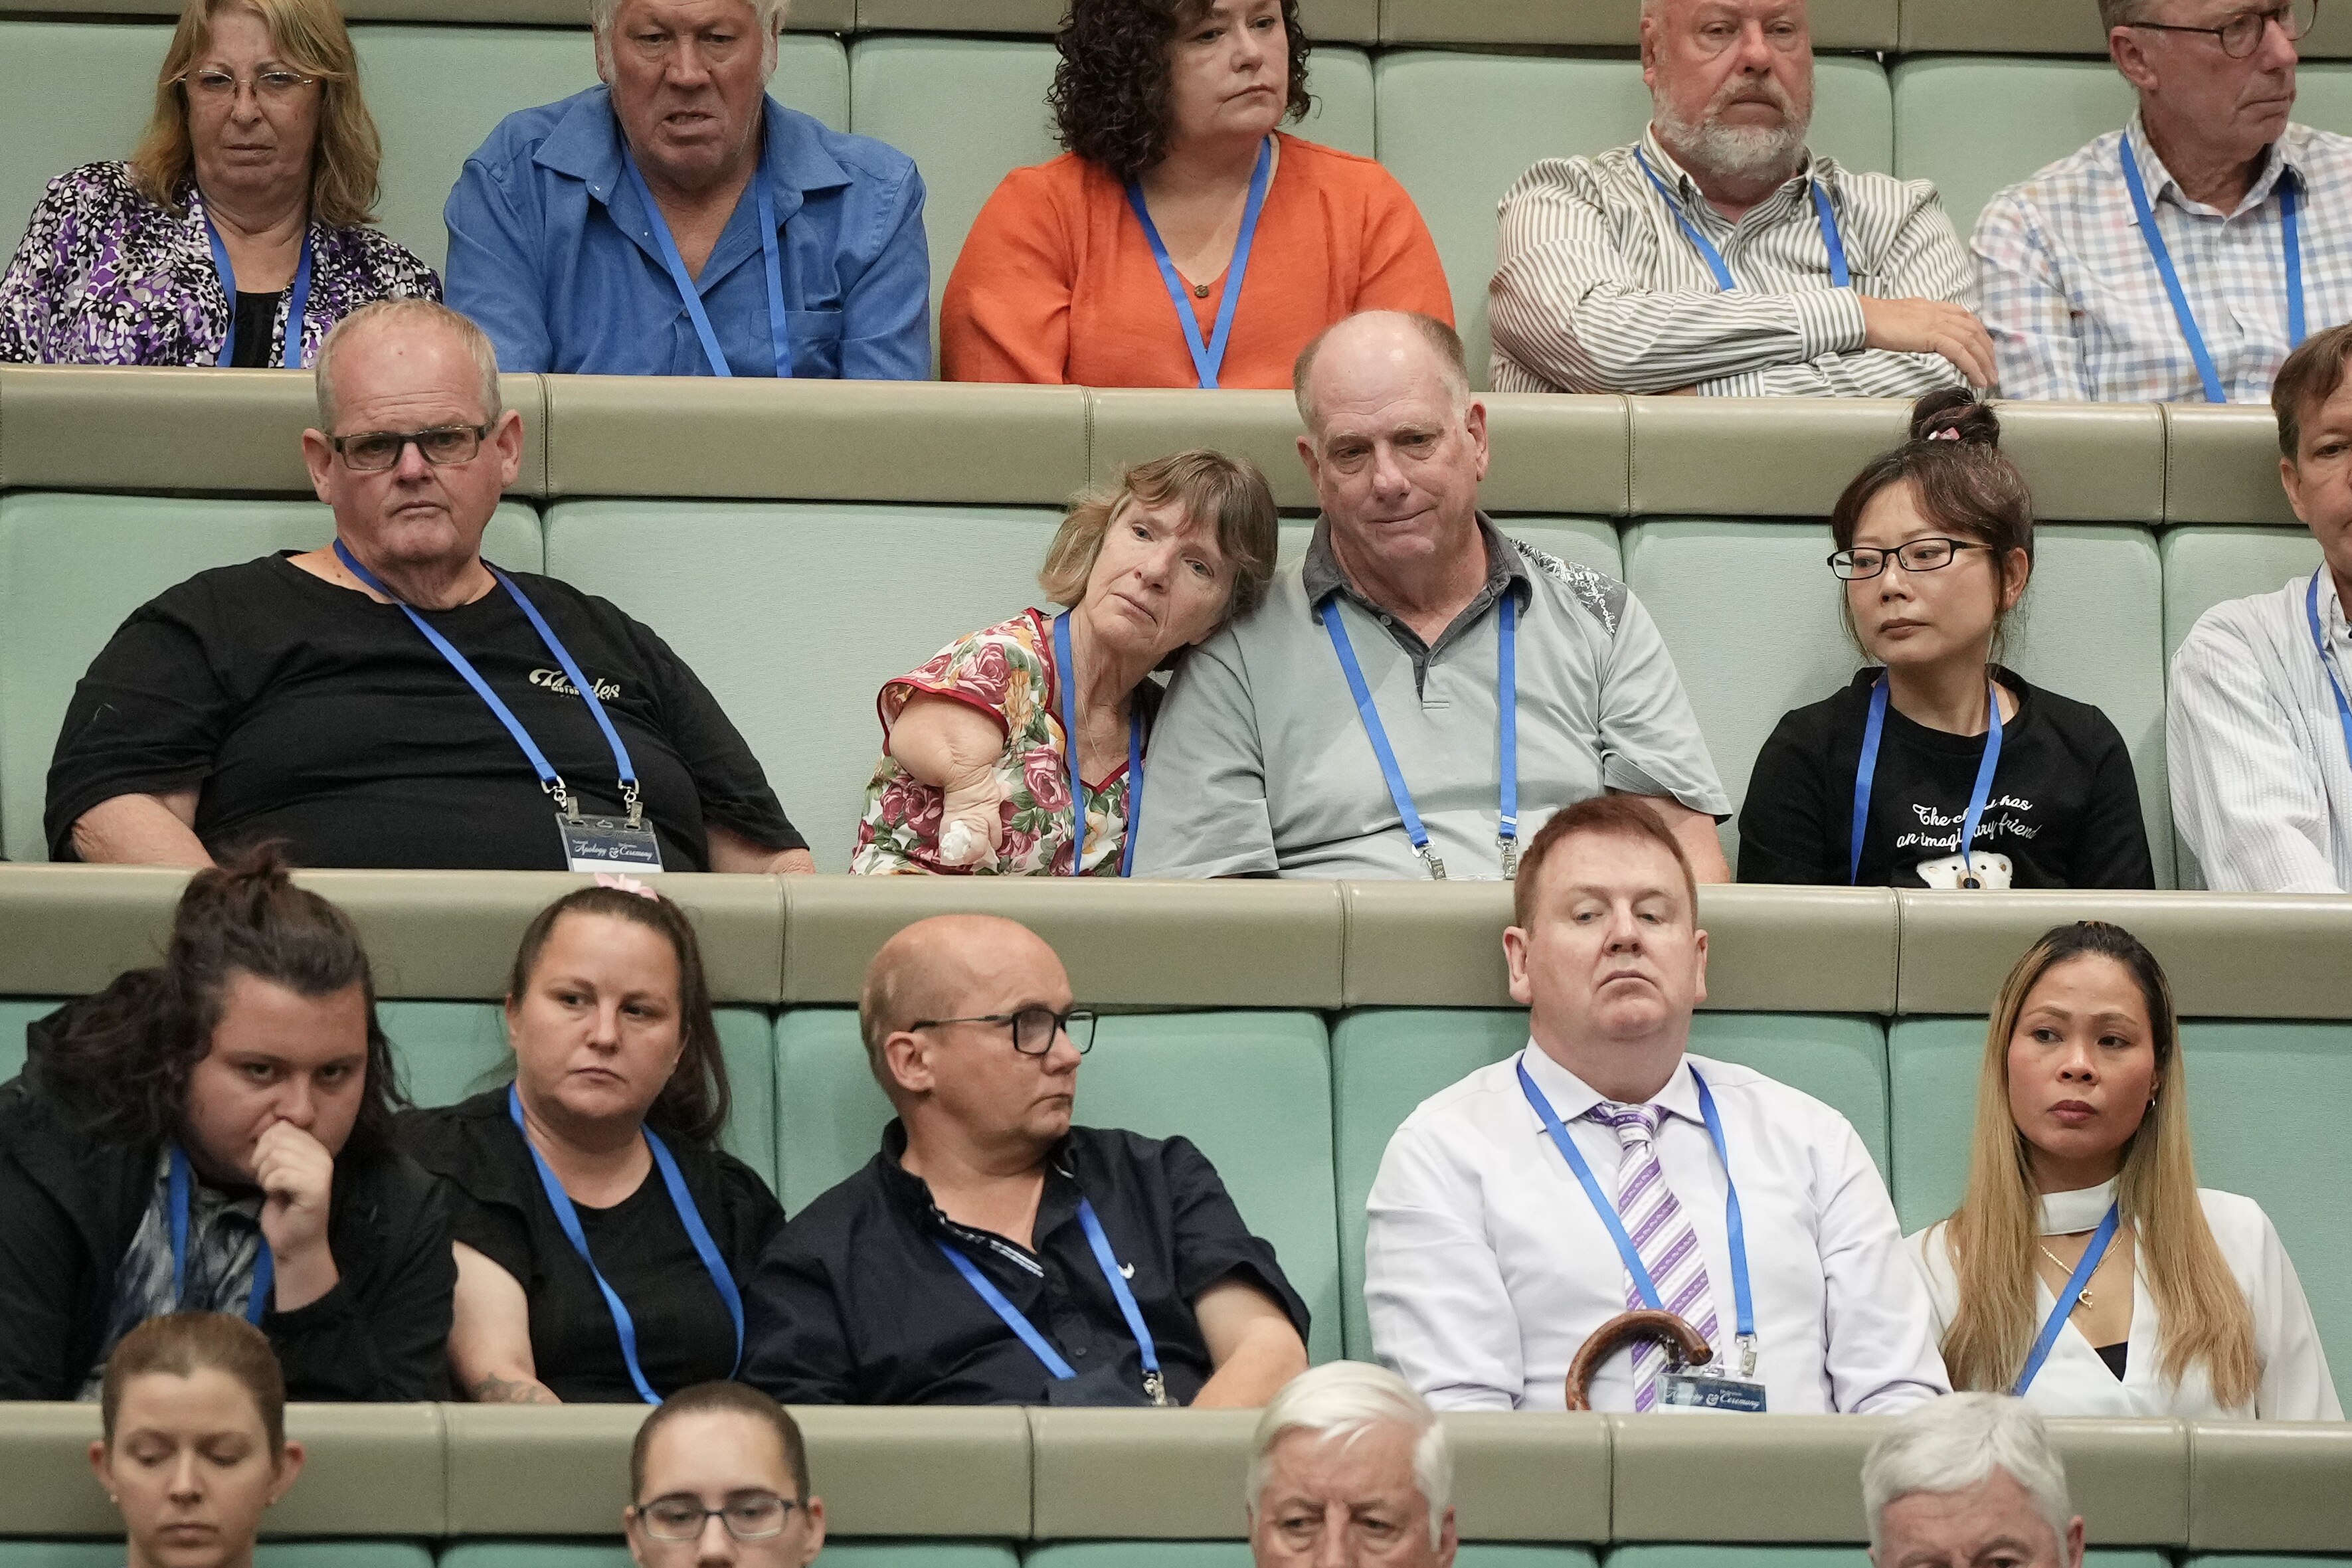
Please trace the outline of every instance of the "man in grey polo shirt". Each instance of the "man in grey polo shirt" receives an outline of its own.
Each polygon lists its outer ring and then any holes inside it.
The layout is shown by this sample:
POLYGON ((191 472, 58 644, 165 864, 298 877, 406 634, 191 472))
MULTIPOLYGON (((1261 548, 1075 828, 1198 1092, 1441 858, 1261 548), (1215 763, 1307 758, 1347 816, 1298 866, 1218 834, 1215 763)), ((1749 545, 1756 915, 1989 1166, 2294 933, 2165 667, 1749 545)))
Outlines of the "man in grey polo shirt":
POLYGON ((1265 604, 1196 649, 1182 666, 1154 730, 1133 871, 1138 877, 1279 875, 1362 878, 1507 877, 1517 852, 1554 810, 1606 790, 1647 797, 1685 848, 1700 880, 1730 880, 1714 826, 1730 809, 1667 651, 1647 612, 1622 583, 1507 538, 1476 510, 1476 490, 1488 465, 1485 407, 1473 399, 1459 340, 1444 323, 1398 312, 1365 312, 1333 326, 1300 357, 1294 382, 1306 432, 1297 444, 1323 510, 1305 561, 1280 570, 1265 604), (1514 727, 1502 724, 1507 647, 1515 681, 1514 727))

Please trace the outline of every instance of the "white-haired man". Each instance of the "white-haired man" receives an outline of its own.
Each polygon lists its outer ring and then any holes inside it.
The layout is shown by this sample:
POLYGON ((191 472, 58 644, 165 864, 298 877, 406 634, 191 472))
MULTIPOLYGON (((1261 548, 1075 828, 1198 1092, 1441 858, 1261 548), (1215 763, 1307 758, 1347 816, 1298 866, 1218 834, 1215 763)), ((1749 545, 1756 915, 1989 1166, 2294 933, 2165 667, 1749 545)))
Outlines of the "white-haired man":
POLYGON ((1290 1380, 1267 1404, 1255 1427, 1245 1495, 1255 1568, 1452 1568, 1458 1535, 1449 1498, 1454 1461, 1447 1435, 1432 1408, 1395 1373, 1370 1364, 1342 1361, 1318 1366, 1290 1380))
POLYGON ((1996 1562, 2015 1568, 2082 1568, 2084 1543, 2084 1521, 2073 1511, 2063 1467, 2050 1446, 2042 1418, 2021 1398, 1986 1393, 1963 1393, 1933 1401, 1906 1413, 1874 1444, 1864 1464, 1862 1480, 1874 1568, 1971 1568, 1996 1562))
POLYGON ((467 163, 446 207, 447 301, 488 330, 507 371, 921 380, 929 374, 928 255, 922 220, 924 184, 908 156, 875 140, 836 132, 766 95, 790 0, 592 0, 600 87, 507 117, 467 163))
POLYGON ((1996 195, 1971 236, 2003 393, 2011 398, 2134 402, 2261 402, 2286 355, 2307 335, 2352 318, 2352 139, 2289 122, 2296 94, 2297 46, 2315 16, 2315 0, 2099 0, 2112 60, 2138 96, 2132 121, 1996 195))
POLYGON ((1807 150, 1814 80, 1805 0, 1643 0, 1641 54, 1654 113, 1643 141, 1592 158, 1549 158, 1536 164, 1502 199, 1499 266, 1490 289, 1496 391, 1907 397, 1948 384, 1992 382, 1992 345, 1966 304, 1973 287, 1968 256, 1931 184, 1846 169, 1807 150))

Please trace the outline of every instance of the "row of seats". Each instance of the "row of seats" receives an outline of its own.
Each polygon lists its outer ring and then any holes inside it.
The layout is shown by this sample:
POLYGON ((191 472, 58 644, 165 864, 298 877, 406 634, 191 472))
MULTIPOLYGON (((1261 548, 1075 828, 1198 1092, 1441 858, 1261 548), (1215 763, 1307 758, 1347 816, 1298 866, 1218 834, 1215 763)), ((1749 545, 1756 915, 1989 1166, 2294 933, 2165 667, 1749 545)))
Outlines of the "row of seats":
MULTIPOLYGON (((1232 883, 1148 884, 720 877, 667 883, 701 928, 737 1103, 728 1141, 795 1212, 871 1158, 889 1113, 858 1041, 854 1002, 866 960, 889 933, 929 913, 978 909, 1024 919, 1063 955, 1080 1000, 1109 1011, 1082 1075, 1080 1119, 1198 1143, 1312 1310, 1315 1359, 1371 1354, 1361 1299, 1365 1200, 1390 1134, 1420 1100, 1524 1045, 1526 1023, 1507 995, 1498 940, 1510 904, 1500 885, 1232 883)), ((2052 923, 2091 915, 2116 920, 2142 936, 2168 967, 2187 1030, 2200 1178, 2260 1200, 2300 1268, 2341 1388, 2352 1393, 2352 1171, 2322 1153, 2341 1145, 2339 1110, 2352 1096, 2351 988, 2341 957, 2352 937, 2352 905, 2340 899, 2201 894, 1948 894, 1734 887, 1704 889, 1699 916, 1713 936, 1709 1009, 1696 1022, 1693 1050, 1743 1062, 1830 1103, 1853 1123, 1888 1181, 1906 1231, 1948 1214, 1962 1193, 1983 1014, 2014 958, 2052 923)), ((446 1104, 488 1086, 504 1058, 498 999, 506 959, 529 915, 576 880, 557 874, 320 872, 302 880, 352 913, 375 962, 386 1027, 417 1101, 446 1104)), ((0 869, 0 1080, 16 1071, 24 1023, 156 952, 182 878, 140 868, 0 869)))
MULTIPOLYGON (((1320 106, 1300 134, 1382 161, 1415 199, 1438 244, 1474 367, 1483 381, 1487 360, 1486 286, 1496 266, 1497 200, 1540 157, 1595 152, 1638 138, 1651 103, 1636 60, 1627 57, 1343 47, 1318 48, 1309 69, 1320 106)), ((1006 172, 1057 153, 1044 100, 1057 56, 1049 41, 982 37, 795 35, 785 41, 773 92, 831 125, 879 138, 913 156, 926 178, 934 305, 979 208, 1006 172)), ((1963 234, 1996 190, 2126 122, 2132 93, 2105 60, 1963 56, 1900 59, 1825 55, 1818 61, 1813 145, 1849 166, 1933 180, 1963 234)), ((352 29, 384 143, 383 222, 387 231, 437 268, 446 249, 441 208, 464 161, 507 112, 562 98, 594 82, 593 50, 583 29, 360 23, 352 29)), ((144 120, 170 29, 164 25, 14 18, 0 9, 0 246, 11 249, 46 182, 68 166, 127 154, 144 120)), ((1607 30, 1622 34, 1636 13, 1629 0, 1433 0, 1428 28, 1474 28, 1480 16, 1607 17, 1607 30)), ((2352 131, 2352 66, 2315 65, 2301 72, 2296 119, 2336 131, 2352 131)), ((1920 0, 1969 34, 1978 11, 2063 14, 2069 35, 2095 17, 2091 0, 2021 0, 2011 5, 1920 0)), ((947 18, 993 0, 904 0, 903 26, 964 26, 947 18)), ((2304 53, 2352 52, 2352 17, 2324 11, 2304 53)), ((1870 0, 1814 7, 1822 47, 1854 41, 1839 19, 1869 11, 1870 0)), ((1058 14, 1060 0, 1003 6, 1058 14)), ((1507 20, 1486 41, 1518 43, 1507 20)))
MULTIPOLYGON (((1259 461, 1286 508, 1313 507, 1294 448, 1297 418, 1286 394, 512 377, 506 387, 530 434, 524 476, 486 541, 491 560, 555 574, 610 599, 672 641, 745 734, 824 871, 844 871, 880 741, 875 692, 953 639, 1036 601, 1035 571, 1070 493, 1129 463, 1199 444, 1259 461)), ((1824 518, 1847 479, 1906 428, 1901 404, 1516 395, 1493 399, 1494 465, 1484 500, 1517 537, 1630 581, 1661 624, 1734 804, 1778 716, 1843 685, 1861 659, 1842 631, 1824 518)), ((309 378, 275 371, 0 369, 0 841, 12 859, 41 858, 44 780, 70 690, 117 624, 137 605, 198 570, 327 540, 331 518, 309 495, 298 433, 315 417, 309 378)), ((2281 497, 2273 422, 2263 409, 2015 406, 2004 442, 2035 487, 2042 527, 2036 580, 2006 658, 2028 678, 2105 709, 2132 747, 2160 885, 2196 883, 2171 831, 2162 733, 2166 662, 2204 609, 2314 570, 2318 550, 2281 497)), ((1292 517, 1286 549, 1303 549, 1307 522, 1292 517)))
MULTIPOLYGON (((797 1411, 835 1540, 821 1561, 845 1568, 1013 1568, 1015 1544, 1036 1568, 1233 1568, 1248 1563, 1242 1499, 1254 1413, 1028 1409, 803 1408, 797 1411)), ((1767 1416, 1731 1421, 1521 1414, 1444 1416, 1457 1458, 1455 1497, 1466 1568, 1592 1568, 1600 1547, 1616 1568, 1861 1568, 1864 1522, 1857 1471, 1883 1418, 1767 1416)), ((270 1517, 272 1535, 449 1542, 444 1564, 602 1564, 618 1549, 520 1545, 524 1540, 613 1531, 625 1496, 625 1451, 641 1409, 296 1406, 288 1426, 311 1454, 299 1483, 270 1517)), ((2053 1423, 2053 1436, 2099 1568, 2167 1568, 2170 1562, 2255 1568, 2254 1552, 2352 1552, 2352 1427, 2153 1421, 2053 1423)), ((15 1406, 0 1436, 0 1538, 100 1533, 112 1519, 81 1458, 99 1424, 91 1406, 15 1406)), ((352 1556, 353 1547, 304 1546, 302 1563, 374 1568, 430 1561, 412 1543, 402 1556, 352 1556)), ((0 1568, 61 1568, 79 1560, 0 1541, 0 1568)))

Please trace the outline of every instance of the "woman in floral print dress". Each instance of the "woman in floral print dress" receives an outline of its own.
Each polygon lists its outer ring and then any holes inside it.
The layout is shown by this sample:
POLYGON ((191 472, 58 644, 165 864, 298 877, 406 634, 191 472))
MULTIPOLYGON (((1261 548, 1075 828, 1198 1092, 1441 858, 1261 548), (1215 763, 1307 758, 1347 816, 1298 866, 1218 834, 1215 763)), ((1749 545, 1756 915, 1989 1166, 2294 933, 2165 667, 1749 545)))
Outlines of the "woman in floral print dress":
POLYGON ((856 873, 1028 875, 1121 875, 1137 787, 1129 760, 1140 751, 1160 689, 1149 676, 1263 600, 1275 565, 1279 519, 1265 479, 1251 463, 1193 449, 1130 469, 1114 487, 1081 499, 1059 529, 1038 580, 1048 599, 1069 608, 1059 616, 1034 608, 950 644, 919 668, 885 685, 877 700, 886 748, 868 789, 852 867, 856 873), (1075 727, 1084 821, 1073 811, 1069 731, 1075 727))
POLYGON ((154 116, 130 162, 89 163, 52 180, 0 285, 0 361, 125 365, 304 365, 342 316, 374 298, 441 296, 439 278, 419 258, 370 225, 378 192, 379 137, 360 93, 356 56, 333 0, 189 0, 159 76, 154 116))

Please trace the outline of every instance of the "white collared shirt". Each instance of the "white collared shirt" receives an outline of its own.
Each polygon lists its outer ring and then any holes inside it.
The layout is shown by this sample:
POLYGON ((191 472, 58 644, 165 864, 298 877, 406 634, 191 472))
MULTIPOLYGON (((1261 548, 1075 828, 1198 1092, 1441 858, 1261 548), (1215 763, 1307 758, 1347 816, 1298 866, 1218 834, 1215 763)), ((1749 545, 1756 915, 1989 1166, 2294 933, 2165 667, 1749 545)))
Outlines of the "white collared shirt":
POLYGON ((2235 210, 2227 214, 2189 198, 2158 157, 2137 113, 2126 131, 2111 132, 1995 196, 1979 218, 1970 242, 1981 283, 1981 317, 1994 341, 2001 393, 2005 398, 2116 402, 2204 402, 2207 394, 2164 282, 2142 234, 2122 171, 2121 142, 2127 132, 2153 214, 2229 401, 2261 402, 2290 348, 2282 181, 2291 170, 2297 183, 2302 276, 2307 332, 2352 318, 2352 139, 2291 123, 2270 151, 2264 169, 2235 210))
MULTIPOLYGON (((2294 1267, 2267 1216, 2252 1198, 2200 1188, 2200 1205, 2225 1261, 2251 1305, 2262 1378, 2252 1404, 2228 1408, 2217 1403, 2202 1364, 2191 1366, 2184 1382, 2176 1385, 2162 1376, 2161 1322, 2147 1273, 2147 1249, 2138 1248, 2125 1377, 2119 1382, 2070 1317, 2024 1397, 2052 1416, 2341 1420, 2343 1414, 2312 1314, 2294 1267)), ((1928 1287, 1939 1343, 1958 1312, 1959 1282, 1945 1239, 1947 1221, 1912 1236, 1906 1244, 1928 1287)), ((2114 1200, 2115 1182, 2101 1186, 2044 1197, 2043 1234, 2068 1234, 2095 1228, 2114 1200)), ((2037 1272, 2034 1319, 2037 1335, 2054 1306, 2054 1295, 2037 1272)))
POLYGON ((2352 890, 2352 760, 2331 684, 2352 675, 2347 630, 2331 574, 2321 573, 2317 607, 2334 669, 2321 662, 2309 628, 2305 596, 2312 580, 2308 573, 2291 580, 2278 591, 2221 603, 2205 612, 2172 658, 2168 685, 2166 747, 2174 822, 2211 890, 2317 894, 2352 890))
MULTIPOLYGON (((1370 1197, 1366 1296, 1376 1354, 1441 1409, 1563 1408, 1568 1366, 1590 1334, 1626 1308, 1629 1277, 1607 1228, 1523 1094, 1516 1072, 1522 1059, 1610 1197, 1623 1154, 1614 1131, 1581 1118, 1601 1097, 1532 1044, 1521 1054, 1483 1069, 1422 1103, 1391 1137, 1370 1197)), ((1895 1413, 1948 1391, 1922 1284, 1905 1255, 1898 1223, 1883 1181, 1853 1128, 1829 1105, 1740 1065, 1689 1055, 1716 1098, 1740 1200, 1759 1336, 1758 1371, 1770 1413, 1895 1413)), ((1666 1110, 1654 1145, 1664 1176, 1694 1226, 1727 1353, 1736 1313, 1726 1218, 1726 1175, 1703 1122, 1692 1071, 1678 1071, 1653 1103, 1666 1110)), ((1618 1352, 1602 1365, 1590 1391, 1594 1410, 1632 1411, 1631 1352, 1618 1352)))

